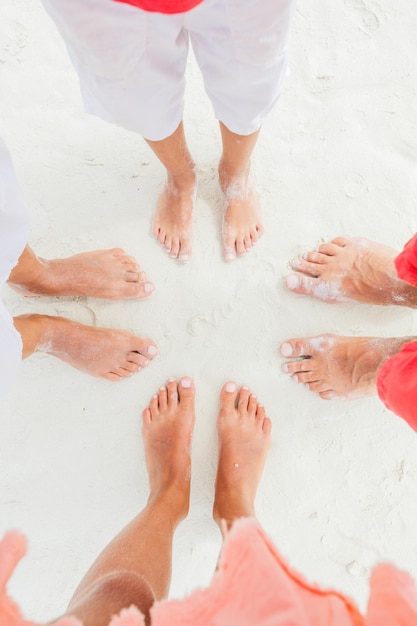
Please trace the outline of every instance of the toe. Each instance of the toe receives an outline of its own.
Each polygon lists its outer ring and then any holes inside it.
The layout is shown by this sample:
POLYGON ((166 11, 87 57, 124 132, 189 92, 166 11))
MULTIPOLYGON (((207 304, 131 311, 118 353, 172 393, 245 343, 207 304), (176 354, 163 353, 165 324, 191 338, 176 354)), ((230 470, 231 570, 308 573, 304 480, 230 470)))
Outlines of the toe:
POLYGON ((158 349, 156 345, 152 340, 148 339, 142 339, 138 338, 133 351, 138 353, 150 359, 154 358, 158 353, 158 349))
POLYGON ((236 241, 236 251, 238 255, 242 255, 246 254, 246 250, 244 238, 238 238, 236 241))
POLYGON ((244 246, 246 251, 247 251, 252 247, 253 243, 251 238, 250 235, 246 237, 245 236, 244 242, 244 246))
POLYGON ((313 252, 308 252, 303 255, 303 259, 313 264, 324 264, 328 262, 328 255, 315 251, 311 251, 313 252))
POLYGON ((114 372, 109 372, 102 377, 112 382, 118 382, 121 380, 121 376, 117 374, 114 372))
POLYGON ((328 390, 323 392, 319 392, 319 395, 322 399, 327 400, 332 400, 336 398, 337 396, 336 392, 334 390, 330 389, 328 390))
POLYGON ((152 294, 155 289, 154 283, 150 282, 127 282, 125 286, 126 297, 130 298, 143 299, 148 298, 152 294))
POLYGON ((150 401, 149 408, 151 414, 151 418, 154 419, 159 416, 159 408, 158 395, 156 394, 154 395, 153 395, 150 401))
POLYGON ((159 407, 161 411, 163 411, 167 408, 168 404, 167 389, 165 385, 164 385, 159 388, 158 395, 158 397, 159 407))
POLYGON ((186 238, 182 238, 180 242, 178 257, 179 261, 186 263, 190 259, 192 251, 191 240, 191 239, 186 238))
POLYGON ((286 357, 292 357, 309 356, 307 348, 307 344, 304 339, 290 339, 280 345, 280 350, 282 355, 286 357))
POLYGON ((227 261, 231 261, 235 259, 236 257, 236 252, 235 239, 233 238, 228 238, 224 240, 223 251, 223 256, 226 262, 227 261))
POLYGON ((143 368, 142 367, 140 364, 129 361, 126 361, 123 366, 124 369, 132 373, 134 373, 138 371, 138 370, 143 368))
POLYGON ((257 397, 255 394, 251 394, 249 398, 248 407, 248 414, 251 418, 255 418, 255 417, 257 410, 257 397))
POLYGON ((339 246, 334 243, 324 243, 319 246, 318 251, 322 254, 329 256, 333 256, 337 254, 340 250, 340 246, 339 246))
POLYGON ((263 422, 263 430, 266 435, 268 435, 271 433, 272 427, 272 423, 270 419, 271 418, 265 417, 264 421, 263 422))
POLYGON ((317 279, 299 274, 290 274, 283 279, 287 288, 296 293, 307 295, 314 295, 314 291, 316 290, 318 282, 317 279))
POLYGON ((310 262, 300 257, 295 259, 291 262, 291 266, 295 271, 300 272, 308 276, 317 278, 321 274, 322 268, 319 263, 310 262))
POLYGON ((220 413, 228 415, 235 409, 235 405, 237 397, 237 387, 235 383, 229 380, 223 387, 220 394, 220 413))
POLYGON ((167 235, 165 239, 164 246, 166 250, 168 253, 169 254, 171 253, 172 245, 172 237, 168 235, 167 235))
POLYGON ((311 383, 316 382, 320 380, 320 376, 315 372, 314 371, 311 371, 307 372, 301 372, 294 374, 292 378, 295 382, 302 383, 311 383))
POLYGON ((312 371, 313 367, 313 359, 309 358, 303 359, 291 362, 287 362, 283 364, 282 368, 285 373, 291 374, 295 374, 299 372, 307 372, 312 371))
POLYGON ((256 407, 256 416, 255 414, 256 420, 258 420, 261 424, 262 425, 263 423, 264 418, 265 420, 265 409, 263 405, 261 404, 257 404, 256 407))
POLYGON ((250 391, 249 387, 245 386, 242 386, 239 392, 239 394, 237 404, 238 409, 239 413, 241 416, 246 414, 248 410, 248 404, 250 395, 250 391))
POLYGON ((149 359, 142 355, 134 352, 129 354, 128 358, 128 362, 129 362, 136 365, 140 368, 144 368, 148 366, 150 362, 149 359))
POLYGON ((194 404, 195 390, 193 380, 189 377, 182 377, 179 381, 178 386, 178 390, 180 406, 186 411, 190 411, 194 409, 194 404))
POLYGON ((119 257, 125 255, 125 251, 123 249, 119 248, 114 248, 109 251, 111 255, 115 257, 119 257))
POLYGON ((329 391, 329 384, 322 380, 306 383, 306 385, 310 391, 316 393, 325 392, 329 391))
POLYGON ((335 238, 330 242, 340 247, 344 247, 352 243, 352 239, 346 237, 340 236, 335 238))
POLYGON ((143 425, 146 426, 150 424, 151 422, 151 412, 149 408, 149 407, 145 409, 144 410, 142 414, 143 420, 143 425))
POLYGON ((180 246, 180 242, 178 238, 176 238, 172 237, 171 242, 170 256, 173 258, 177 258, 179 254, 180 246))
POLYGON ((178 397, 177 384, 175 378, 171 378, 167 381, 168 405, 171 408, 176 407, 178 403, 178 397))

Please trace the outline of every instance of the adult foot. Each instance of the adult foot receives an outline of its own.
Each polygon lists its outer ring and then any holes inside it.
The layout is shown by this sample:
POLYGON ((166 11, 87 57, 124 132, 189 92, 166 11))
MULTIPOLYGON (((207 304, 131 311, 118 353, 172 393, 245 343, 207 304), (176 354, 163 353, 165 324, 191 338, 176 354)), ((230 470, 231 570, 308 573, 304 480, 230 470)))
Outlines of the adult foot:
POLYGON ((394 261, 399 252, 389 247, 363 238, 352 238, 338 237, 330 242, 320 245, 317 251, 309 252, 291 262, 292 267, 298 273, 286 276, 284 280, 287 287, 297 293, 312 296, 329 303, 352 301, 383 305, 397 305, 417 307, 417 289, 397 277, 394 261))
POLYGON ((62 259, 49 260, 38 258, 30 247, 26 247, 20 258, 17 266, 11 272, 8 283, 25 296, 45 295, 52 296, 87 296, 112 300, 131 298, 146 298, 154 291, 154 285, 147 280, 146 273, 141 271, 134 258, 129 256, 121 249, 117 248, 83 253, 62 259))
POLYGON ((222 236, 223 242, 223 256, 226 261, 230 261, 236 258, 236 255, 245 255, 262 235, 263 230, 259 198, 250 180, 249 170, 238 177, 231 177, 220 162, 219 171, 219 180, 222 194, 223 208, 222 236))
POLYGON ((14 325, 22 337, 23 349, 23 359, 36 352, 44 352, 51 355, 88 374, 115 382, 130 376, 146 367, 158 352, 155 342, 147 338, 141 338, 124 331, 115 330, 85 326, 64 318, 41 315, 28 315, 14 318, 14 325))
POLYGON ((215 497, 213 509, 213 516, 219 526, 224 519, 229 527, 236 518, 254 516, 254 505, 257 489, 271 441, 271 420, 266 416, 264 406, 257 402, 257 397, 251 393, 248 387, 244 386, 238 391, 235 382, 228 382, 223 386, 220 396, 220 408, 217 422, 219 445, 219 458, 215 489, 215 497))
POLYGON ((171 500, 171 505, 178 512, 177 518, 179 522, 188 514, 189 505, 191 470, 191 444, 195 418, 194 404, 195 392, 193 381, 187 377, 182 377, 177 384, 176 379, 169 379, 150 400, 149 406, 143 412, 143 435, 150 488, 149 503, 166 496, 171 500))
POLYGON ((281 345, 280 349, 282 356, 298 358, 294 361, 286 362, 283 366, 284 371, 290 374, 296 382, 305 383, 309 390, 319 394, 321 398, 329 400, 335 398, 354 399, 376 394, 376 382, 379 371, 385 361, 400 351, 403 345, 415 339, 411 337, 403 338, 348 337, 327 334, 314 337, 289 339, 281 345))
POLYGON ((186 171, 175 175, 169 174, 166 184, 159 198, 153 224, 153 233, 155 237, 166 250, 170 257, 186 263, 189 259, 192 251, 192 217, 196 191, 196 177, 191 165, 186 171))

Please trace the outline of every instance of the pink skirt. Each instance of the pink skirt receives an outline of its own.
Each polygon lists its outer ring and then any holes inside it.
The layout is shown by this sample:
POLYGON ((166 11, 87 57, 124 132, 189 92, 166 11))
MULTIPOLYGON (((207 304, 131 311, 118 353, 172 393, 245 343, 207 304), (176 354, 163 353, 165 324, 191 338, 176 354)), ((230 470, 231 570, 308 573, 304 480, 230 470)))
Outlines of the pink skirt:
MULTIPOLYGON (((244 519, 236 523, 225 541, 218 567, 210 587, 196 592, 186 599, 165 601, 155 604, 151 611, 152 626, 376 626, 415 626, 417 622, 417 586, 409 575, 388 564, 379 564, 373 571, 370 582, 370 595, 366 617, 360 614, 353 602, 335 590, 323 590, 306 582, 304 578, 291 570, 254 519, 244 519)), ((0 626, 38 626, 33 622, 24 619, 17 604, 10 599, 6 592, 6 585, 17 563, 27 550, 24 537, 16 532, 9 532, 0 543, 0 626)), ((109 626, 145 626, 145 621, 141 613, 133 606, 122 611, 119 615, 113 617, 109 626)), ((78 619, 69 617, 58 620, 54 626, 82 626, 78 619)))

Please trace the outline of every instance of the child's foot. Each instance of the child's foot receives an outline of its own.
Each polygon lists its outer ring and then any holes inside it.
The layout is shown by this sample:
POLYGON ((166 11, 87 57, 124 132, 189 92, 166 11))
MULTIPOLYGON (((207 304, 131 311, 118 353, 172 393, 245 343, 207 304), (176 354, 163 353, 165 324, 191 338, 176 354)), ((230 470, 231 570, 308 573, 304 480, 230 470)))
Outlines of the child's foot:
POLYGON ((297 293, 312 296, 329 303, 348 301, 385 305, 399 305, 417 307, 417 288, 398 279, 394 264, 394 260, 398 252, 384 245, 361 238, 352 238, 338 237, 331 242, 320 245, 317 251, 307 253, 291 262, 292 268, 299 273, 285 276, 285 284, 291 290, 297 293))
POLYGON ((264 406, 257 403, 257 397, 250 393, 249 387, 242 387, 238 393, 236 383, 228 382, 223 386, 220 396, 220 407, 218 419, 219 457, 215 491, 215 499, 213 509, 213 516, 218 525, 224 519, 229 527, 236 518, 254 516, 254 505, 257 489, 271 441, 271 421, 265 414, 264 406))
POLYGON ((146 367, 158 352, 156 345, 150 339, 137 337, 128 332, 87 326, 79 324, 64 318, 41 315, 29 315, 14 318, 14 325, 22 337, 23 349, 23 359, 35 352, 45 352, 90 375, 115 381, 128 377, 146 367))
POLYGON ((192 217, 195 199, 196 187, 196 179, 194 170, 190 168, 186 172, 175 176, 169 174, 167 182, 159 198, 153 224, 153 233, 156 238, 166 250, 170 257, 186 263, 189 259, 192 251, 192 217))
POLYGON ((317 393, 324 399, 342 398, 349 399, 354 399, 376 394, 376 382, 379 371, 385 361, 400 351, 403 345, 415 339, 410 337, 406 338, 346 337, 328 334, 316 337, 291 339, 283 343, 280 348, 281 354, 286 357, 299 357, 296 361, 286 362, 283 366, 284 371, 290 374, 296 382, 305 383, 309 390, 317 393))
POLYGON ((101 250, 78 254, 64 259, 48 260, 38 258, 28 245, 20 257, 17 265, 11 272, 8 283, 25 296, 43 295, 54 296, 87 296, 115 300, 129 298, 146 298, 154 291, 154 285, 147 280, 146 273, 141 271, 134 258, 126 255, 124 251, 118 248, 107 250, 101 250))
POLYGON ((220 164, 219 169, 219 178, 223 203, 223 222, 222 226, 223 252, 224 260, 229 261, 235 259, 237 255, 245 255, 257 241, 263 232, 260 204, 258 196, 250 181, 249 171, 239 177, 229 177, 220 164))
POLYGON ((152 396, 148 407, 143 412, 143 435, 150 488, 149 503, 167 495, 172 500, 172 506, 177 512, 176 518, 178 522, 187 515, 189 506, 191 470, 191 443, 195 419, 194 404, 195 391, 193 381, 187 377, 182 377, 178 383, 173 379, 169 379, 166 385, 160 387, 158 393, 152 396))

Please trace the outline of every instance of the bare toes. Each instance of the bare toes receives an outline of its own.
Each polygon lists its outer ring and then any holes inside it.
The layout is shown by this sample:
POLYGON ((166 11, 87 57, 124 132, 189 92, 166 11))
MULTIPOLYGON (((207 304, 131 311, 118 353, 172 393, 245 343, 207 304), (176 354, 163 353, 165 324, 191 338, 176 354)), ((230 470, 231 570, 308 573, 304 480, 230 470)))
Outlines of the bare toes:
POLYGON ((229 380, 222 388, 220 395, 220 413, 228 415, 234 411, 237 397, 237 387, 235 383, 229 380))
POLYGON ((167 382, 168 405, 171 409, 172 408, 176 407, 178 403, 178 397, 177 384, 175 379, 174 378, 170 378, 167 382))
POLYGON ((168 404, 168 400, 167 389, 165 385, 164 385, 159 388, 158 394, 158 398, 159 406, 160 411, 164 411, 167 408, 168 404))
POLYGON ((300 339, 290 339, 283 343, 280 347, 280 351, 283 356, 288 357, 293 357, 308 356, 308 350, 307 345, 304 340, 300 339))
POLYGON ((154 394, 151 399, 150 401, 149 408, 152 420, 159 416, 159 399, 157 394, 154 394))
POLYGON ((295 259, 291 262, 291 266, 295 271, 300 272, 308 276, 316 278, 319 276, 322 271, 321 265, 317 263, 313 263, 309 262, 304 259, 299 257, 299 258, 295 259))
POLYGON ((257 401, 257 397, 255 394, 251 394, 249 398, 248 407, 248 415, 253 418, 255 417, 257 410, 257 405, 258 407, 257 401))
POLYGON ((313 295, 317 287, 317 279, 299 274, 290 274, 284 278, 284 282, 287 288, 296 293, 307 295, 313 295))
POLYGON ((245 414, 246 414, 248 410, 248 405, 250 394, 250 389, 246 386, 242 386, 240 390, 237 402, 237 407, 240 415, 245 414))
POLYGON ((195 393, 194 384, 191 378, 187 377, 182 377, 179 381, 178 388, 179 400, 181 408, 185 411, 188 412, 192 411, 194 407, 194 399, 195 393))
POLYGON ((268 435, 271 433, 272 427, 272 423, 270 419, 271 418, 265 417, 263 421, 263 423, 262 428, 266 435, 268 435))

